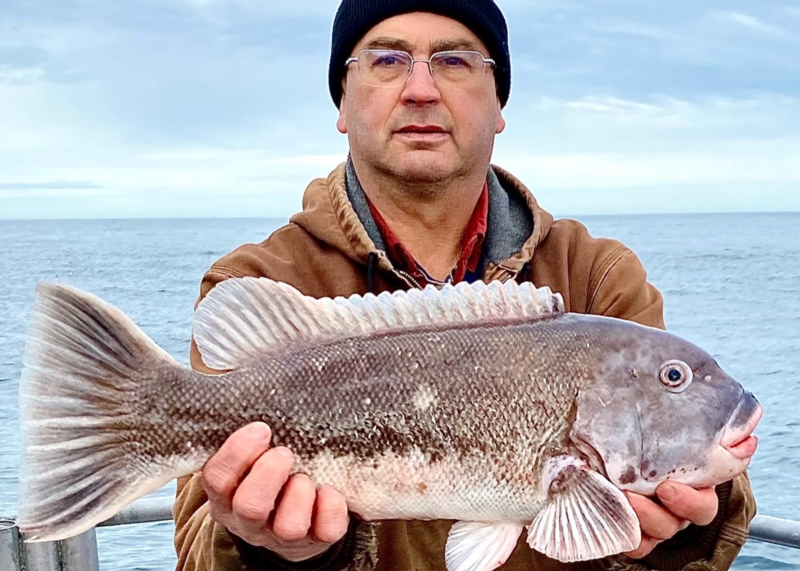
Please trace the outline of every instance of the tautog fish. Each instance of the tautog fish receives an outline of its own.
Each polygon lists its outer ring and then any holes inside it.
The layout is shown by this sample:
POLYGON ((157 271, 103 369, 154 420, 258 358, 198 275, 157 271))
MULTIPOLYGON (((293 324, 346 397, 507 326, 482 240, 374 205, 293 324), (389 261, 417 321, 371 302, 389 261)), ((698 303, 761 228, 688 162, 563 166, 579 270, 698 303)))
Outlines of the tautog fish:
POLYGON ((760 405, 704 351, 668 333, 621 320, 564 313, 561 297, 527 284, 476 284, 372 296, 315 300, 270 279, 229 279, 212 290, 195 312, 194 335, 206 365, 225 374, 206 375, 183 368, 116 309, 89 294, 64 286, 40 285, 21 384, 25 440, 21 528, 29 540, 52 540, 74 535, 115 514, 131 501, 176 477, 199 470, 234 430, 257 419, 273 427, 273 444, 291 447, 297 459, 295 470, 309 475, 318 485, 331 484, 345 496, 350 511, 365 519, 455 519, 444 556, 450 571, 490 571, 506 561, 526 527, 530 546, 561 562, 594 559, 634 549, 640 542, 640 523, 621 490, 652 494, 659 483, 669 479, 700 487, 718 485, 744 471, 757 445, 752 433, 762 413, 760 405))

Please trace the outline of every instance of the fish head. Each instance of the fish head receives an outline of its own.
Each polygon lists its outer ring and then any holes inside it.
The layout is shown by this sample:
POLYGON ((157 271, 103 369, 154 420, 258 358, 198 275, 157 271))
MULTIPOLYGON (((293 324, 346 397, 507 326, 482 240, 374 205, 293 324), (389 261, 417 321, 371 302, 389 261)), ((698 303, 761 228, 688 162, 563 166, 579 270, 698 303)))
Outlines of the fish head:
POLYGON ((746 469, 757 447, 757 440, 753 433, 764 411, 755 397, 725 372, 711 355, 693 344, 660 330, 632 326, 634 334, 620 335, 615 342, 616 348, 598 369, 596 376, 578 396, 575 421, 571 434, 572 441, 594 467, 620 488, 651 496, 659 484, 667 480, 674 480, 697 488, 713 486, 731 479, 746 469))

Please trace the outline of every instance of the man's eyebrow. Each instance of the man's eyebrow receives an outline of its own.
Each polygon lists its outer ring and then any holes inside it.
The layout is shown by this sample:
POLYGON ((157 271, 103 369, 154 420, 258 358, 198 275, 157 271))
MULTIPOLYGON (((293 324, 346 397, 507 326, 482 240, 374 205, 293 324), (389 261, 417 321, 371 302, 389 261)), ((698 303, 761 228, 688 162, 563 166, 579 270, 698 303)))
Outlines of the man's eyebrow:
MULTIPOLYGON (((474 41, 464 38, 445 38, 447 39, 436 40, 430 44, 430 54, 445 51, 454 51, 465 50, 483 52, 480 48, 474 41)), ((380 49, 404 51, 410 53, 414 52, 414 46, 406 40, 390 37, 378 37, 372 39, 366 43, 362 49, 380 49)))
POLYGON ((449 38, 447 39, 437 40, 431 44, 431 53, 446 51, 463 51, 461 50, 483 52, 476 43, 468 39, 462 38, 449 38))
POLYGON ((387 37, 379 37, 371 40, 364 45, 363 49, 379 49, 394 50, 410 52, 412 51, 413 47, 409 42, 397 38, 387 37))

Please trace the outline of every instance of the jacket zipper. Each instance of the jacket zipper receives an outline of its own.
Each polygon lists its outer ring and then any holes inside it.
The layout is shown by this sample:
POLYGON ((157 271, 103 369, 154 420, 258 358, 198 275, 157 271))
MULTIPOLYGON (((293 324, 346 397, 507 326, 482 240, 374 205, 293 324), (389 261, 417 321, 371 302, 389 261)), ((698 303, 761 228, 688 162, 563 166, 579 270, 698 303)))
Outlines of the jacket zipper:
MULTIPOLYGON (((424 289, 415 278, 406 272, 399 270, 395 269, 394 271, 405 279, 410 282, 413 287, 420 290, 424 289)), ((500 283, 504 284, 513 279, 515 280, 516 274, 512 273, 506 273, 508 274, 499 279, 500 283)))
POLYGON ((404 271, 395 269, 394 271, 412 284, 412 286, 419 290, 423 290, 423 289, 417 280, 412 276, 404 271))

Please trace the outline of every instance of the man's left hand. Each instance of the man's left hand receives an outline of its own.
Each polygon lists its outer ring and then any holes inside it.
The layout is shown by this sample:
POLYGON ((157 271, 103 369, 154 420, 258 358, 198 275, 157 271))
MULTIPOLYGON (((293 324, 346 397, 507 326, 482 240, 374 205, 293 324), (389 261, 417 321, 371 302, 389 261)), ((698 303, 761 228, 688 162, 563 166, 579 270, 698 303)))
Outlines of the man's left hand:
POLYGON ((638 548, 624 554, 634 559, 640 559, 647 556, 659 543, 671 538, 680 531, 692 524, 703 526, 711 523, 717 515, 718 507, 718 498, 713 488, 697 489, 674 482, 664 482, 656 490, 659 503, 649 498, 634 493, 626 492, 627 497, 639 519, 642 530, 642 540, 638 548))

